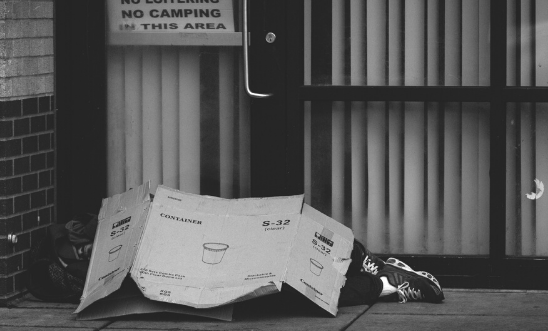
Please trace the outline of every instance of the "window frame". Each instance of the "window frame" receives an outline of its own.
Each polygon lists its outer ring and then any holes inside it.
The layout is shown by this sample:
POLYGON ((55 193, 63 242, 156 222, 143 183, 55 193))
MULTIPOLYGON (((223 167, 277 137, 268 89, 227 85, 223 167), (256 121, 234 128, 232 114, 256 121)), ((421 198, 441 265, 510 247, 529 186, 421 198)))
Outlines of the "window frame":
MULTIPOLYGON (((299 50, 298 54, 290 51, 287 57, 287 65, 288 125, 295 121, 303 125, 304 102, 309 101, 389 101, 452 102, 486 102, 490 104, 490 177, 490 231, 489 255, 485 256, 421 255, 405 254, 391 255, 409 262, 416 270, 428 270, 435 275, 445 287, 521 289, 548 289, 548 286, 536 270, 545 270, 548 266, 548 258, 506 256, 506 246, 506 105, 511 102, 548 102, 548 87, 519 87, 506 85, 507 73, 507 1, 490 0, 490 30, 491 34, 490 57, 490 85, 475 87, 433 86, 324 86, 304 85, 304 28, 301 20, 297 19, 304 16, 304 5, 302 1, 287 1, 287 12, 288 20, 286 30, 293 32, 288 35, 288 50, 299 50)), ((297 141, 294 151, 289 152, 288 159, 294 156, 297 160, 288 165, 289 183, 300 183, 289 187, 291 191, 303 191, 304 165, 304 138, 302 130, 295 129, 290 131, 288 141, 297 141)))

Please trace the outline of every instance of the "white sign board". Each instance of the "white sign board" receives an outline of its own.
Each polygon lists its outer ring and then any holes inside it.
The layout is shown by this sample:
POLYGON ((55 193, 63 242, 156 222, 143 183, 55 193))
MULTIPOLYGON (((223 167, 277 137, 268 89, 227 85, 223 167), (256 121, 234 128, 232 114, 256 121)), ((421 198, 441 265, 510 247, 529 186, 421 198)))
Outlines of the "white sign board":
POLYGON ((123 32, 130 34, 139 33, 219 33, 234 32, 234 23, 233 0, 107 0, 108 28, 110 33, 123 32))

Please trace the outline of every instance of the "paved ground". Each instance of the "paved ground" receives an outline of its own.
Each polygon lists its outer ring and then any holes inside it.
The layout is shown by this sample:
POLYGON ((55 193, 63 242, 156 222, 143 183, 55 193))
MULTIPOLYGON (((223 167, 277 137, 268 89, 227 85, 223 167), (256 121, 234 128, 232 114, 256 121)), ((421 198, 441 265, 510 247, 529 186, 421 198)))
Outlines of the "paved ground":
POLYGON ((17 303, 14 308, 0 308, 0 330, 28 331, 47 330, 201 330, 312 330, 346 330, 350 331, 365 330, 441 330, 445 331, 458 330, 548 330, 548 291, 499 291, 477 290, 453 290, 445 289, 446 301, 442 304, 410 303, 405 304, 391 303, 378 303, 372 306, 361 306, 340 308, 337 318, 329 317, 316 311, 303 310, 285 307, 270 307, 266 301, 248 301, 247 305, 236 308, 233 322, 222 322, 201 318, 168 314, 142 315, 98 321, 78 321, 72 312, 77 305, 44 303, 29 296, 17 303))

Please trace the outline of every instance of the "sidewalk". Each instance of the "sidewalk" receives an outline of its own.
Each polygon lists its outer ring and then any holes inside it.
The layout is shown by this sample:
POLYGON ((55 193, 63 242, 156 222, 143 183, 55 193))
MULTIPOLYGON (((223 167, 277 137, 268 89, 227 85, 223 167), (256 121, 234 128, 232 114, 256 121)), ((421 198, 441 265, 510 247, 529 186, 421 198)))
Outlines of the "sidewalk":
POLYGON ((377 303, 371 307, 365 306, 347 307, 341 308, 335 318, 313 312, 304 312, 266 306, 259 302, 247 301, 248 305, 236 311, 232 322, 223 322, 173 314, 157 315, 144 315, 97 321, 78 321, 72 313, 77 305, 45 303, 28 296, 15 304, 15 308, 0 308, 0 330, 26 331, 51 330, 237 330, 311 330, 315 331, 326 330, 370 331, 381 330, 498 330, 548 330, 548 291, 447 290, 443 290, 447 300, 442 304, 414 303, 399 304, 395 303, 377 303))

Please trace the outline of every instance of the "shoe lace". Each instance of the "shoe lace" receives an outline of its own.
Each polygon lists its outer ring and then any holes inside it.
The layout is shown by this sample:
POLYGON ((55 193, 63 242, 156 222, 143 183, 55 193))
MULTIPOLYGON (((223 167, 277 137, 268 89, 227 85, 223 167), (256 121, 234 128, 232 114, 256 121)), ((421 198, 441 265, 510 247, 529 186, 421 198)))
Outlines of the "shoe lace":
POLYGON ((411 300, 415 301, 423 299, 423 297, 420 290, 416 290, 416 291, 410 287, 408 282, 404 282, 404 283, 398 286, 397 291, 399 298, 399 303, 405 303, 409 300, 411 300))
POLYGON ((368 272, 374 275, 376 275, 378 272, 378 265, 377 265, 368 257, 367 256, 364 260, 363 264, 363 268, 368 272))

